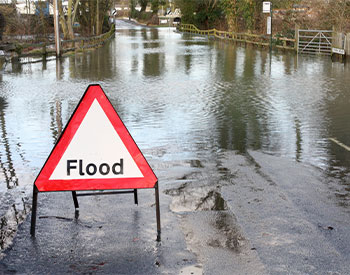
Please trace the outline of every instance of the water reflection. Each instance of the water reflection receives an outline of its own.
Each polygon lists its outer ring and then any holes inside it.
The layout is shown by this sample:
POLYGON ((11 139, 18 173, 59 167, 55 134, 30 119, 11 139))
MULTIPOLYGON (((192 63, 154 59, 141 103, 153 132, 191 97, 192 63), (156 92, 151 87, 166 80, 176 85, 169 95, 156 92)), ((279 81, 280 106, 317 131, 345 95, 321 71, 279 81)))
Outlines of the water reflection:
POLYGON ((116 65, 117 64, 115 52, 117 51, 116 44, 110 41, 102 48, 97 49, 93 52, 82 53, 71 56, 63 60, 67 61, 69 70, 69 76, 73 79, 88 79, 91 81, 100 81, 106 79, 111 79, 115 77, 117 72, 116 65))
POLYGON ((10 187, 18 184, 15 167, 21 166, 21 158, 13 158, 9 148, 17 148, 15 144, 22 144, 21 150, 28 156, 35 156, 28 160, 28 170, 39 169, 89 83, 100 82, 140 147, 148 149, 157 145, 167 149, 168 158, 193 159, 204 156, 214 158, 217 150, 230 149, 243 153, 250 149, 259 150, 272 154, 286 156, 297 161, 311 163, 338 177, 345 177, 350 167, 349 152, 330 142, 328 138, 333 137, 350 146, 350 125, 346 119, 349 115, 349 67, 342 64, 334 64, 326 57, 298 57, 291 53, 276 53, 271 56, 267 50, 210 40, 206 38, 179 34, 167 29, 146 28, 122 26, 117 30, 115 39, 96 51, 88 51, 53 61, 45 60, 41 63, 25 64, 14 62, 6 68, 3 78, 10 85, 0 87, 0 108, 1 138, 1 153, 2 173, 10 187))
POLYGON ((50 128, 52 132, 52 135, 54 143, 56 143, 59 137, 62 132, 63 128, 62 117, 62 103, 57 99, 52 103, 50 107, 50 111, 51 121, 50 128))
POLYGON ((11 61, 11 65, 12 69, 11 71, 12 73, 16 73, 18 74, 22 73, 22 64, 19 59, 13 58, 11 61))
MULTIPOLYGON (((18 186, 18 180, 14 166, 14 163, 12 157, 9 140, 6 125, 6 117, 5 112, 7 107, 7 103, 4 98, 0 97, 0 132, 1 130, 0 139, 0 145, 2 148, 0 152, 0 167, 6 183, 7 189, 11 189, 18 186)), ((2 186, 0 190, 3 190, 2 186)))

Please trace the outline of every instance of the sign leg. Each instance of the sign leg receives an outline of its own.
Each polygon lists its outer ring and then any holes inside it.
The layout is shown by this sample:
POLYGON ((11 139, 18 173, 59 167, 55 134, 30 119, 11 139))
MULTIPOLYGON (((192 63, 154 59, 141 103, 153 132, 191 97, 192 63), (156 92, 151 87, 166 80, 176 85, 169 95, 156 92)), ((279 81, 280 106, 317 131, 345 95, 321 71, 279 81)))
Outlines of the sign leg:
POLYGON ((157 228, 157 239, 156 239, 159 243, 161 240, 161 232, 160 217, 160 213, 159 196, 159 192, 158 181, 155 186, 155 194, 156 210, 157 228))
POLYGON ((76 191, 72 191, 72 195, 74 203, 75 209, 78 209, 79 207, 79 205, 77 197, 76 191))
POLYGON ((135 204, 139 205, 138 204, 138 196, 137 189, 134 189, 134 200, 135 204))
POLYGON ((35 228, 36 224, 37 208, 37 204, 38 194, 39 192, 35 184, 34 183, 33 191, 32 208, 31 225, 30 233, 32 237, 35 237, 35 228))

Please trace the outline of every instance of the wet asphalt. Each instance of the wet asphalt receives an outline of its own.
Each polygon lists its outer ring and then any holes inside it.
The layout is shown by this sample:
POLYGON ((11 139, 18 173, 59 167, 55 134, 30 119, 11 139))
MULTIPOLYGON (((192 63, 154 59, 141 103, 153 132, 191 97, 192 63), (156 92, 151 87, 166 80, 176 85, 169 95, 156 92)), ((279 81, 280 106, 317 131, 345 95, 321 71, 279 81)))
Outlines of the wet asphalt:
POLYGON ((30 237, 30 216, 22 223, 10 248, 5 251, 0 263, 0 271, 4 274, 350 274, 350 226, 349 211, 345 201, 338 197, 332 188, 340 185, 318 168, 295 162, 291 160, 251 151, 244 154, 228 151, 219 153, 217 159, 212 162, 200 159, 183 162, 153 160, 149 161, 159 177, 160 189, 162 236, 161 242, 156 242, 156 221, 153 189, 139 190, 139 205, 135 205, 132 194, 86 197, 80 197, 79 216, 75 212, 71 192, 39 193, 38 217, 35 238, 30 237))
POLYGON ((70 192, 58 193, 39 193, 38 217, 35 238, 30 237, 30 215, 20 227, 12 247, 5 252, 6 256, 2 259, 2 273, 35 274, 89 274, 93 273, 114 274, 160 274, 165 271, 170 274, 186 266, 196 262, 195 257, 186 250, 184 239, 176 223, 176 219, 163 210, 162 217, 162 242, 156 242, 156 223, 153 190, 139 190, 139 205, 135 205, 132 194, 86 197, 79 197, 80 207, 79 213, 75 212, 70 192))

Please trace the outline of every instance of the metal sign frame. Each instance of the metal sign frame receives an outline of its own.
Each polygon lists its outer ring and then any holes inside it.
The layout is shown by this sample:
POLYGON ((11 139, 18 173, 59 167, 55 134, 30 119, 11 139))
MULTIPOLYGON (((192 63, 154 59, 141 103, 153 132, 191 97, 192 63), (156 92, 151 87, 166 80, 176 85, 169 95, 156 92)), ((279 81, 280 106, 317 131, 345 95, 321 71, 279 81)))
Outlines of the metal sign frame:
POLYGON ((35 238, 35 231, 36 223, 38 194, 41 192, 66 191, 71 191, 76 212, 79 211, 79 205, 77 197, 82 196, 90 196, 119 194, 134 193, 134 203, 138 205, 138 197, 137 190, 155 188, 155 194, 156 213, 157 227, 157 241, 161 240, 160 212, 158 179, 141 152, 103 90, 100 85, 89 85, 80 101, 51 152, 35 181, 33 185, 33 191, 32 210, 30 234, 35 238), (50 177, 70 143, 76 132, 83 120, 94 99, 101 100, 103 110, 112 124, 121 139, 128 150, 132 150, 131 157, 136 158, 135 162, 144 177, 140 179, 136 178, 99 179, 101 178, 93 179, 51 180, 50 177), (95 191, 98 190, 104 190, 104 192, 93 192, 77 193, 77 191, 95 191))

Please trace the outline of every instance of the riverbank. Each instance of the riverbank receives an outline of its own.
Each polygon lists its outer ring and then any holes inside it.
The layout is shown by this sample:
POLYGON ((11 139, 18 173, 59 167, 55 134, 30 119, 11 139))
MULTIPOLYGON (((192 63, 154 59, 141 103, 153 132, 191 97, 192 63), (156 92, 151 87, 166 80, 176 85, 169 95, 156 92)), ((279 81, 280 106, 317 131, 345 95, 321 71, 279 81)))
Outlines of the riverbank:
MULTIPOLYGON (((0 50, 2 50, 0 57, 1 62, 0 65, 0 70, 5 63, 13 62, 17 62, 25 59, 32 59, 24 62, 28 63, 41 61, 57 55, 55 48, 55 42, 51 41, 44 42, 38 43, 30 43, 23 41, 18 40, 16 41, 8 42, 5 44, 0 45, 0 50)), ((115 26, 116 25, 112 24, 110 30, 107 32, 97 36, 85 37, 78 37, 74 39, 70 40, 61 40, 61 45, 60 52, 61 56, 65 56, 84 51, 85 50, 95 49, 102 46, 110 39, 114 36, 115 30, 115 26)))

